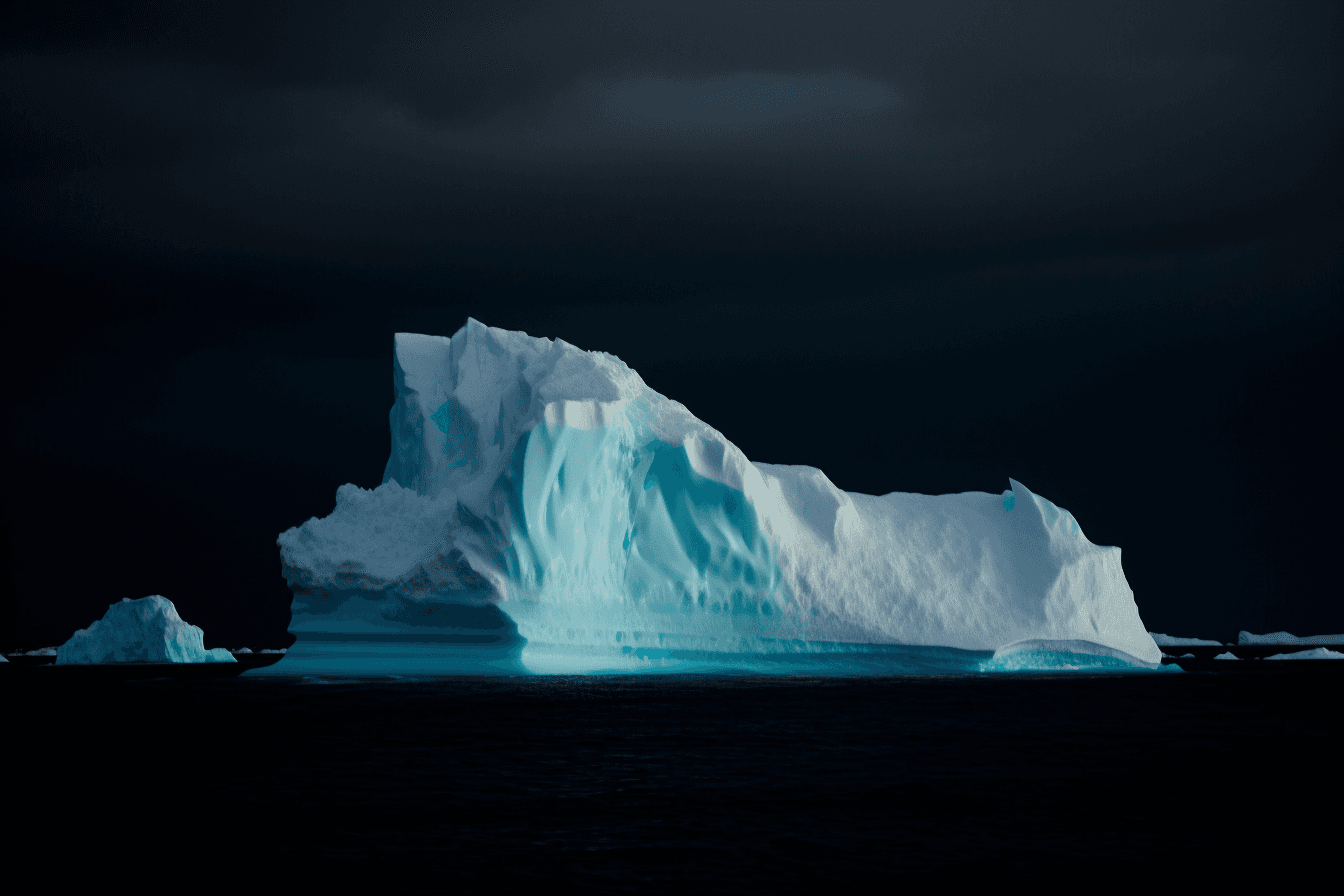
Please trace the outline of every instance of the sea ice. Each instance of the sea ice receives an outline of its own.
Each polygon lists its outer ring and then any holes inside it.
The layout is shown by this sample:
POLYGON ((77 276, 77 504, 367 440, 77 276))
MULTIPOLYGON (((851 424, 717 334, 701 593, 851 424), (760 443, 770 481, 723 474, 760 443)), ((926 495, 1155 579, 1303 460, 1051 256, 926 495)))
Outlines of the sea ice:
POLYGON ((1241 659, 1231 652, 1228 651, 1213 657, 1217 660, 1237 660, 1241 659))
POLYGON ((1318 648, 1282 654, 1276 654, 1266 658, 1271 660, 1330 659, 1328 660, 1344 659, 1344 653, 1323 648, 1318 648))
MULTIPOLYGON (((751 462, 724 436, 651 388, 617 357, 470 321, 451 338, 400 333, 395 336, 392 450, 381 485, 368 491, 347 483, 337 490, 335 510, 280 534, 282 569, 293 593, 291 629, 304 641, 334 638, 424 640, 491 627, 527 639, 522 661, 533 669, 576 669, 597 655, 606 667, 675 665, 678 656, 847 655, 893 647, 950 650, 966 668, 1059 667, 1047 654, 1089 655, 1132 667, 1158 666, 1162 654, 1142 623, 1120 564, 1120 550, 1088 542, 1072 515, 1013 480, 1003 493, 865 495, 841 491, 816 468, 751 462)), ((791 426, 830 426, 838 439, 864 422, 829 420, 826 407, 804 407, 795 420, 780 420, 781 446, 791 426)))
POLYGON ((181 619, 171 601, 157 594, 136 600, 127 598, 111 605, 103 617, 88 628, 79 630, 57 650, 56 665, 134 662, 176 663, 237 662, 226 648, 206 650, 203 646, 203 630, 181 619))

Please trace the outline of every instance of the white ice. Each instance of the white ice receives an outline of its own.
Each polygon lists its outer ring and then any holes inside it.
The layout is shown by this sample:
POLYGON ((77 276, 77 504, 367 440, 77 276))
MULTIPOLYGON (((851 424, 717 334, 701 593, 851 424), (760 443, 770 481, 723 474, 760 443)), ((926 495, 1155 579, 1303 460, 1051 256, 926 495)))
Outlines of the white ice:
POLYGON ((1323 647, 1289 653, 1272 655, 1266 658, 1273 660, 1304 660, 1309 659, 1313 660, 1326 659, 1331 660, 1344 659, 1344 652, 1333 651, 1323 647))
POLYGON ((1184 638, 1149 632, 1157 645, 1161 646, 1221 646, 1221 642, 1214 640, 1210 640, 1194 638, 1184 638))
POLYGON ((1239 634, 1238 645, 1331 645, 1344 644, 1344 635, 1322 635, 1298 637, 1284 631, 1261 635, 1253 634, 1242 630, 1239 634))
MULTIPOLYGON (((715 654, 834 650, 838 645, 946 647, 1026 658, 1053 650, 1154 667, 1161 653, 1142 623, 1120 563, 1120 550, 1088 542, 1073 516, 1013 479, 1004 493, 866 495, 841 491, 815 467, 750 462, 736 446, 681 405, 654 391, 617 357, 470 321, 451 338, 396 334, 392 450, 381 486, 367 491, 350 484, 338 488, 334 512, 280 534, 281 566, 294 594, 292 630, 311 638, 336 633, 409 634, 460 623, 465 607, 503 614, 530 645, 582 652, 708 651, 715 654)), ((828 427, 843 441, 866 421, 833 419, 823 404, 778 421, 780 452, 787 453, 791 427, 828 427)), ((898 394, 875 401, 875 413, 899 413, 898 394)))
POLYGON ((181 619, 171 601, 157 594, 136 600, 127 598, 111 605, 105 615, 85 629, 80 629, 57 650, 56 665, 134 662, 174 663, 236 662, 226 648, 206 650, 203 646, 203 630, 181 619))

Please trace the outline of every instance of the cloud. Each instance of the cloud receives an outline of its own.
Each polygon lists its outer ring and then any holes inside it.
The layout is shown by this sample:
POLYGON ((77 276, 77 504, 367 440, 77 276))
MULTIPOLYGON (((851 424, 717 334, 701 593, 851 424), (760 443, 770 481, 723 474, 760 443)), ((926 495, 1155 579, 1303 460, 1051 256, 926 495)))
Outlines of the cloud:
POLYGON ((602 117, 636 126, 687 128, 716 133, 733 132, 825 110, 851 110, 857 113, 874 113, 895 104, 897 92, 884 82, 854 74, 830 74, 794 75, 777 72, 739 72, 731 74, 693 79, 651 75, 629 77, 587 87, 585 92, 602 117))

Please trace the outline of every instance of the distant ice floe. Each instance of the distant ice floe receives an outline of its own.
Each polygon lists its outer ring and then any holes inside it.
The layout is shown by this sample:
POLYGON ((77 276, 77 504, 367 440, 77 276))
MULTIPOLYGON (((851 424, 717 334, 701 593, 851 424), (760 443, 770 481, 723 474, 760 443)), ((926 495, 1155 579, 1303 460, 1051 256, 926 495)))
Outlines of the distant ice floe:
POLYGON ((1344 659, 1344 652, 1333 651, 1325 648, 1312 649, 1289 653, 1272 655, 1266 658, 1272 660, 1327 660, 1344 659))
POLYGON ((238 654, 251 654, 253 651, 246 647, 242 647, 235 650, 232 650, 231 653, 238 654))
POLYGON ((1245 631, 1240 631, 1237 645, 1331 645, 1344 644, 1344 634, 1334 635, 1320 635, 1299 637, 1283 631, 1262 635, 1253 634, 1245 631))
POLYGON ((1231 652, 1229 651, 1213 657, 1217 660, 1238 660, 1241 659, 1231 652))
POLYGON ((57 650, 56 665, 146 662, 168 663, 237 662, 226 648, 204 649, 202 628, 185 623, 171 601, 157 594, 136 600, 126 599, 111 605, 105 615, 87 628, 79 630, 57 650))

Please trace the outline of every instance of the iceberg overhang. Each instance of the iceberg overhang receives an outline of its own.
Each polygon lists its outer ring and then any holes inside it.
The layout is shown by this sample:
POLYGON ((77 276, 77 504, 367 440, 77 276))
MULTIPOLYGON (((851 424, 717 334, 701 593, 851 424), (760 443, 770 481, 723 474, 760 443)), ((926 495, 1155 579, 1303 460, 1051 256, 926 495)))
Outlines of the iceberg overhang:
POLYGON ((379 488, 340 487, 334 513, 288 530, 279 537, 283 572, 294 594, 292 630, 303 638, 363 634, 412 640, 429 632, 491 631, 527 644, 523 657, 599 657, 598 665, 691 655, 717 657, 846 653, 902 647, 990 653, 1020 643, 1068 642, 1078 651, 1155 667, 1161 652, 1142 624, 1115 548, 1092 545, 1071 515, 1012 479, 1005 493, 863 495, 839 490, 816 468, 750 462, 737 447, 682 406, 652 390, 617 357, 470 321, 451 338, 406 334, 395 336, 392 453, 379 488))

